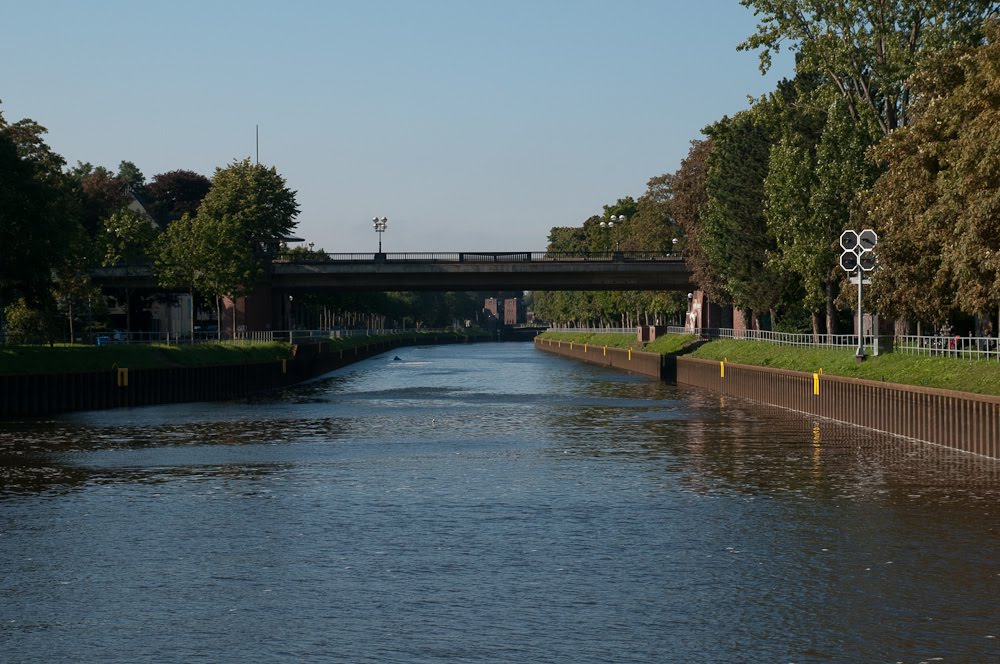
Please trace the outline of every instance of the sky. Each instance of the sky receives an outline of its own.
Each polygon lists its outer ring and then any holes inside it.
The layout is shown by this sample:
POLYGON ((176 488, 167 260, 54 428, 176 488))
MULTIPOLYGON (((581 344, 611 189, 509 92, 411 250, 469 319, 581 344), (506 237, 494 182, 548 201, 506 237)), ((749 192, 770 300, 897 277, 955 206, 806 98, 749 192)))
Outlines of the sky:
POLYGON ((27 116, 48 128, 48 143, 72 165, 79 161, 116 169, 122 160, 134 162, 147 177, 182 168, 211 176, 217 168, 247 157, 277 168, 301 204, 296 234, 331 252, 373 252, 378 244, 371 217, 389 218, 382 244, 386 252, 543 251, 551 226, 577 226, 617 198, 642 195, 649 178, 676 170, 704 126, 748 107, 748 97, 766 94, 794 70, 790 54, 780 53, 767 77, 760 74, 757 53, 736 51, 737 44, 755 31, 755 16, 735 0, 498 0, 327 1, 173 0, 166 2, 91 0, 0 0, 0 110, 11 123, 27 116))

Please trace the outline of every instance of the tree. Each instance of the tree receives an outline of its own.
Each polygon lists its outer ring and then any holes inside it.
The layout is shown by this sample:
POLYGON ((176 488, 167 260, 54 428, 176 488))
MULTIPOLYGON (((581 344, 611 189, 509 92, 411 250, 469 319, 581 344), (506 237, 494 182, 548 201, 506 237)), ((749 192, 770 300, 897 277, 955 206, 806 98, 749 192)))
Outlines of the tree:
POLYGON ((253 245, 254 254, 262 257, 276 255, 281 239, 291 233, 296 224, 295 219, 299 212, 295 192, 287 188, 284 178, 278 174, 275 168, 251 163, 249 159, 234 162, 227 167, 217 169, 213 177, 211 187, 200 206, 198 216, 211 219, 218 223, 225 219, 244 240, 253 245))
POLYGON ((187 170, 175 170, 154 176, 145 189, 146 208, 163 229, 186 214, 193 216, 197 213, 198 208, 211 187, 211 181, 203 175, 187 170))
POLYGON ((708 205, 709 199, 706 187, 712 144, 710 140, 692 141, 687 157, 683 160, 671 183, 672 191, 671 212, 674 220, 682 231, 684 237, 682 250, 687 264, 692 273, 692 280, 714 299, 721 299, 723 295, 722 287, 703 247, 700 239, 704 212, 708 205))
POLYGON ((851 117, 859 123, 866 112, 874 118, 882 133, 886 135, 909 122, 912 92, 908 80, 922 56, 954 44, 978 44, 982 36, 982 20, 997 13, 997 3, 992 0, 857 0, 740 0, 742 5, 751 9, 761 18, 756 33, 739 45, 740 50, 760 49, 761 72, 767 72, 771 63, 771 54, 787 44, 799 55, 797 68, 801 72, 817 72, 826 77, 846 100, 851 117))
POLYGON ((82 223, 85 229, 94 237, 98 237, 103 230, 103 222, 115 212, 127 206, 131 200, 126 188, 126 183, 104 167, 96 167, 82 177, 79 183, 83 193, 83 212, 82 223))
MULTIPOLYGON (((102 262, 103 266, 114 266, 123 269, 125 278, 139 274, 150 267, 152 260, 154 243, 157 235, 157 229, 148 216, 130 208, 122 208, 114 213, 104 221, 104 233, 102 237, 104 252, 102 262)), ((125 286, 126 331, 131 332, 131 305, 132 287, 125 286)))
POLYGON ((145 177, 137 166, 133 162, 127 161, 121 161, 119 167, 117 178, 135 195, 141 195, 144 191, 146 184, 145 177))
POLYGON ((45 128, 30 120, 22 120, 12 125, 8 124, 0 112, 0 248, 0 343, 4 342, 6 305, 20 297, 26 298, 26 306, 40 305, 51 299, 49 293, 52 271, 65 262, 68 249, 72 247, 77 213, 70 181, 61 171, 64 159, 50 150, 44 140, 45 128))
POLYGON ((985 27, 989 42, 978 48, 958 46, 924 62, 911 82, 916 95, 913 123, 886 139, 876 150, 876 156, 888 162, 888 170, 865 197, 866 208, 881 236, 878 251, 880 266, 872 288, 882 310, 940 324, 946 321, 954 307, 986 318, 1000 306, 1000 147, 1000 24, 994 20, 985 27))
POLYGON ((744 111, 713 124, 704 130, 713 143, 705 185, 708 201, 699 221, 698 240, 714 273, 733 304, 752 313, 756 328, 758 312, 773 310, 783 289, 782 276, 767 267, 766 258, 775 245, 773 237, 769 235, 764 215, 764 180, 767 174, 771 138, 767 127, 757 121, 753 113, 744 111))
POLYGON ((674 174, 663 174, 652 178, 647 183, 647 191, 636 201, 636 211, 630 221, 626 236, 622 243, 624 249, 634 251, 651 251, 661 253, 670 253, 675 250, 674 239, 679 238, 682 234, 672 217, 671 209, 673 196, 672 183, 674 178, 674 174))
POLYGON ((221 312, 221 301, 224 296, 234 300, 250 293, 256 285, 262 270, 259 259, 254 253, 254 246, 246 241, 244 225, 230 216, 216 217, 199 214, 194 220, 193 237, 197 243, 195 253, 201 257, 200 265, 194 274, 194 288, 213 299, 217 316, 217 330, 220 340, 222 335, 221 312))
POLYGON ((769 266, 777 272, 791 275, 803 294, 796 299, 810 315, 814 334, 818 334, 820 311, 826 310, 826 333, 834 334, 837 317, 835 303, 837 286, 844 274, 837 266, 838 240, 842 231, 850 226, 851 210, 858 192, 870 186, 877 172, 874 162, 866 158, 866 151, 875 141, 879 131, 871 124, 854 122, 849 114, 846 101, 815 73, 799 73, 795 79, 782 81, 775 92, 755 105, 754 110, 763 122, 769 123, 779 140, 771 148, 769 167, 764 189, 767 226, 777 245, 769 254, 769 266))
POLYGON ((187 289, 190 295, 192 308, 190 320, 191 330, 191 338, 194 339, 194 327, 195 323, 194 306, 195 286, 200 268, 208 251, 206 245, 197 235, 198 230, 191 215, 184 214, 180 219, 168 226, 164 232, 157 237, 153 249, 154 260, 158 283, 162 287, 170 289, 183 287, 187 289))

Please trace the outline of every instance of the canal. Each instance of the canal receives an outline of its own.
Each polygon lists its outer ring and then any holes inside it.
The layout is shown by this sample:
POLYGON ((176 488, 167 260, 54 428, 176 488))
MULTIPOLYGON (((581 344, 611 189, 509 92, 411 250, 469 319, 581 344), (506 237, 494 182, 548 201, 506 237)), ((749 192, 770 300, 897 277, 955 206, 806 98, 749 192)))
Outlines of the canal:
POLYGON ((91 412, 0 425, 0 660, 7 662, 304 662, 644 662, 997 661, 1000 651, 1000 463, 577 363, 513 343, 402 348, 265 399, 91 412))

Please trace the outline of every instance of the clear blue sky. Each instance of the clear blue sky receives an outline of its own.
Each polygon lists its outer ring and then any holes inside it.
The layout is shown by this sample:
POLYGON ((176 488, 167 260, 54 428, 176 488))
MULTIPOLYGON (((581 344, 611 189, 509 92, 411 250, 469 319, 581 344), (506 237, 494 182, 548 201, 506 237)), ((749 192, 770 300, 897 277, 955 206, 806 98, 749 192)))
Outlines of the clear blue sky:
POLYGON ((49 128, 49 144, 72 164, 79 160, 116 169, 121 160, 133 161, 147 176, 180 168, 211 175, 216 167, 254 154, 255 124, 260 126, 260 160, 283 173, 301 204, 298 234, 331 251, 373 251, 378 241, 369 221, 374 214, 390 218, 384 244, 386 251, 543 250, 550 226, 578 224, 621 196, 641 194, 649 177, 675 170, 704 125, 747 107, 747 96, 764 94, 792 71, 791 58, 782 53, 768 77, 760 76, 756 54, 736 51, 736 44, 754 31, 755 17, 735 0, 586 1, 466 0, 263 2, 207 0, 188 2, 0 0, 0 106, 9 122, 28 116, 49 128))

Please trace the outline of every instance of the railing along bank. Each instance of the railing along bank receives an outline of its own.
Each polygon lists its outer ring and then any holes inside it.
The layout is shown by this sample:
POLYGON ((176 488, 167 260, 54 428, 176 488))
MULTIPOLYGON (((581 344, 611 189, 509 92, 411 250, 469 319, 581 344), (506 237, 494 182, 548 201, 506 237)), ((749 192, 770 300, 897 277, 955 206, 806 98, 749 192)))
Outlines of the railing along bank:
MULTIPOLYGON (((875 355, 887 352, 896 352, 913 355, 948 357, 971 360, 985 360, 1000 361, 1000 350, 997 338, 992 336, 969 336, 951 335, 924 336, 908 335, 882 336, 864 335, 863 347, 875 355)), ((768 342, 772 344, 809 347, 857 348, 857 335, 835 335, 800 333, 786 333, 763 330, 738 330, 731 328, 702 328, 695 331, 702 339, 725 339, 768 342)), ((576 327, 550 326, 549 331, 557 332, 596 334, 635 334, 636 328, 614 327, 576 327)), ((679 326, 663 326, 667 334, 692 334, 687 328, 679 326)))

